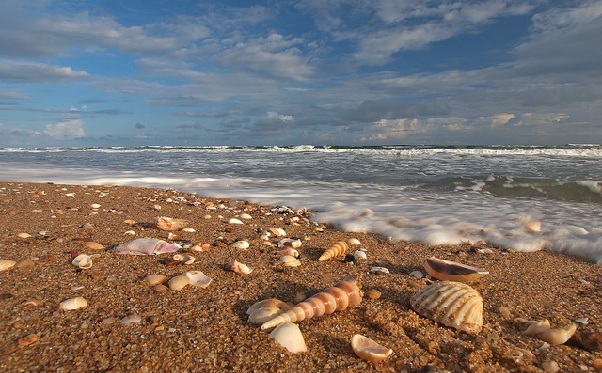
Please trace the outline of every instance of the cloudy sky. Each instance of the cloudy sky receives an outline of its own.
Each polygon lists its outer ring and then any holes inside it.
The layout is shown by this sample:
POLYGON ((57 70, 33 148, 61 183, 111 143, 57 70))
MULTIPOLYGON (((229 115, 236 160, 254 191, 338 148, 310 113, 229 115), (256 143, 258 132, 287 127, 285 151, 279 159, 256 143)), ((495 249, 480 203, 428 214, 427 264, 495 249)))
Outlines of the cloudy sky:
POLYGON ((257 1, 154 0, 142 1, 100 0, 1 0, 0 5, 0 147, 167 145, 289 145, 304 144, 373 145, 396 144, 531 144, 602 143, 602 0, 289 0, 257 1))

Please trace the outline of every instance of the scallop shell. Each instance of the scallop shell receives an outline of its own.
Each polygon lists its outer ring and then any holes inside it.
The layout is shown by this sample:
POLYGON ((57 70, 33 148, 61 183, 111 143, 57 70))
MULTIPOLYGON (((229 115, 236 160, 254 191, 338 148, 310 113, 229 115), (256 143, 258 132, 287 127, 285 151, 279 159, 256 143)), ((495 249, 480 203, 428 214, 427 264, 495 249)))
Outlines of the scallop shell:
POLYGON ((547 319, 539 322, 532 322, 528 328, 522 333, 528 336, 537 338, 549 343, 551 345, 555 345, 564 344, 569 339, 570 339, 577 329, 577 324, 573 323, 561 328, 552 329, 547 319))
POLYGON ((170 290, 175 291, 179 291, 183 289, 185 287, 190 284, 190 280, 188 276, 184 275, 179 275, 172 277, 168 282, 168 286, 170 290))
POLYGON ((176 219, 163 216, 155 218, 155 225, 158 229, 166 231, 175 231, 180 230, 187 227, 189 221, 182 219, 176 219))
POLYGON ((469 282, 476 280, 482 276, 490 273, 486 271, 472 266, 447 260, 438 259, 434 257, 425 259, 423 265, 427 273, 433 277, 440 280, 451 281, 469 282))
POLYGON ((412 296, 410 303, 412 307, 418 314, 447 326, 455 328, 466 332, 470 334, 477 334, 481 331, 483 323, 483 300, 480 294, 475 290, 469 286, 460 282, 442 281, 431 284, 425 287, 412 296))
POLYGON ((168 279, 167 276, 163 275, 148 275, 142 280, 145 281, 148 285, 152 286, 161 284, 166 283, 168 279))
POLYGON ((7 270, 12 267, 16 264, 16 261, 12 260, 0 260, 0 272, 3 271, 7 270))
POLYGON ((246 265, 235 260, 225 266, 225 269, 237 273, 244 275, 246 275, 250 274, 253 270, 251 269, 246 265))
POLYGON ((277 327, 270 333, 270 337, 274 339, 282 346, 286 348, 289 352, 293 353, 306 352, 308 349, 300 330, 298 325, 294 323, 290 322, 285 322, 277 327))
POLYGON ((88 303, 87 303, 86 299, 80 296, 81 297, 76 297, 68 299, 64 301, 59 304, 59 309, 64 310, 72 310, 87 307, 88 303))
POLYGON ((191 285, 202 288, 207 288, 212 281, 212 278, 211 278, 200 271, 190 271, 185 274, 189 279, 190 285, 191 285))
POLYGON ((328 249, 323 253, 319 259, 319 261, 323 261, 336 257, 343 255, 348 248, 348 246, 346 242, 342 241, 334 244, 328 249))
POLYGON ((357 334, 352 337, 351 345, 354 352, 357 356, 364 360, 376 363, 386 359, 391 355, 393 351, 377 343, 373 340, 367 337, 357 334))
POLYGON ((351 275, 346 277, 344 280, 332 287, 314 295, 271 320, 262 324, 261 329, 263 330, 268 329, 286 322, 297 322, 342 310, 351 307, 358 306, 361 302, 363 294, 360 289, 355 277, 351 275))

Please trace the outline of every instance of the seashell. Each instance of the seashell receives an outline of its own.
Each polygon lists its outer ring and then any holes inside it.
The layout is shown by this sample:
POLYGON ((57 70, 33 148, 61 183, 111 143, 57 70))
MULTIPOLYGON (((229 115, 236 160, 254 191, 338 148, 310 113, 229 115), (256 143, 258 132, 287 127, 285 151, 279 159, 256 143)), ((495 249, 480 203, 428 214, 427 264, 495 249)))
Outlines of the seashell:
POLYGON ((285 237, 286 235, 286 233, 284 229, 282 228, 278 228, 272 227, 274 228, 269 228, 269 232, 275 236, 278 237, 285 237))
POLYGON ((244 275, 246 275, 250 274, 253 270, 251 269, 246 265, 235 260, 225 266, 225 269, 237 273, 244 275))
POLYGON ((89 206, 93 209, 98 209, 102 206, 100 204, 94 203, 89 206))
POLYGON ((173 260, 182 262, 184 264, 191 264, 195 262, 196 258, 192 256, 185 254, 177 254, 172 257, 174 259, 173 260))
POLYGON ((3 271, 7 270, 12 267, 16 264, 16 261, 12 260, 0 260, 0 272, 3 271))
POLYGON ((148 275, 142 280, 145 282, 149 285, 152 286, 165 283, 168 279, 168 277, 164 275, 148 275))
POLYGON ((127 230, 129 231, 125 231, 124 234, 125 235, 136 235, 136 232, 133 230, 127 230))
POLYGON ((172 277, 168 282, 168 286, 170 290, 175 291, 179 291, 183 289, 185 287, 190 284, 190 280, 188 276, 184 275, 179 275, 172 277))
POLYGON ((291 256, 297 258, 299 257, 299 252, 295 249, 291 247, 286 247, 286 248, 276 251, 273 252, 274 255, 278 257, 287 256, 291 256))
POLYGON ((86 299, 80 296, 81 297, 76 297, 68 299, 64 301, 59 304, 59 309, 64 310, 73 310, 85 307, 87 307, 88 303, 87 303, 86 299))
POLYGON ((131 226, 132 225, 136 224, 136 221, 131 219, 127 219, 122 222, 124 223, 131 226))
POLYGON ((577 323, 572 323, 564 327, 552 329, 548 320, 542 320, 544 321, 531 322, 530 326, 523 333, 524 335, 537 338, 549 343, 551 345, 557 345, 565 343, 574 334, 577 329, 577 323))
POLYGON ((77 256, 70 263, 82 269, 87 269, 91 268, 92 264, 92 258, 96 257, 100 257, 100 254, 87 255, 85 254, 81 254, 77 256))
POLYGON ((371 272, 377 274, 383 275, 387 275, 390 274, 388 268, 379 266, 372 266, 371 268, 371 272))
POLYGON ((228 223, 234 225, 244 225, 244 223, 240 220, 235 218, 231 218, 228 223))
POLYGON ((359 240, 356 238, 351 238, 347 240, 348 245, 359 245, 361 244, 359 240))
POLYGON ((200 243, 191 247, 190 250, 193 251, 201 252, 208 251, 210 248, 210 244, 206 243, 200 243))
POLYGON ((184 228, 188 225, 188 221, 183 219, 176 219, 163 216, 155 218, 155 225, 158 229, 166 231, 175 231, 180 230, 184 228))
POLYGON ((261 308, 268 307, 275 307, 280 309, 287 310, 291 308, 289 305, 280 300, 276 298, 269 298, 257 302, 249 307, 246 312, 249 315, 253 313, 255 311, 261 308))
POLYGON ((195 229, 190 227, 185 227, 187 228, 183 228, 182 231, 184 232, 193 233, 197 231, 195 229))
POLYGON ((22 303, 23 307, 24 306, 32 305, 31 306, 37 307, 41 305, 41 301, 37 299, 31 299, 22 303))
POLYGON ((282 309, 277 307, 262 307, 257 309, 248 316, 248 322, 261 324, 268 321, 272 319, 280 313, 282 312, 282 309))
POLYGON ((86 248, 93 250, 100 250, 104 248, 106 246, 101 244, 93 242, 89 242, 86 244, 86 248))
POLYGON ((481 331, 483 323, 483 300, 480 294, 475 290, 469 286, 460 282, 442 281, 431 284, 425 287, 412 296, 410 303, 412 307, 418 314, 447 326, 464 331, 470 334, 477 334, 481 331))
POLYGON ((358 259, 367 260, 367 255, 365 251, 360 250, 356 250, 353 255, 358 259))
POLYGON ((278 243, 278 247, 281 248, 282 248, 289 245, 293 248, 298 248, 302 246, 302 243, 300 239, 296 239, 287 238, 280 240, 278 243))
POLYGON ((284 347, 290 352, 295 354, 301 352, 305 352, 308 350, 305 342, 298 325, 294 323, 290 322, 286 322, 279 325, 270 333, 270 337, 276 340, 280 345, 284 347))
POLYGON ((209 277, 204 274, 200 271, 190 271, 185 274, 189 279, 190 285, 191 285, 202 288, 207 288, 212 281, 212 278, 209 277))
POLYGON ((17 234, 17 237, 24 239, 26 239, 32 237, 31 234, 24 232, 17 234))
POLYGON ((165 242, 165 241, 153 238, 140 238, 124 243, 118 245, 115 249, 115 253, 120 254, 143 255, 158 255, 160 254, 178 251, 181 247, 180 245, 165 242))
POLYGON ((142 320, 140 315, 134 314, 133 314, 125 316, 122 320, 121 318, 120 323, 126 325, 140 323, 141 321, 142 320))
POLYGON ((347 243, 343 241, 334 244, 328 249, 323 253, 319 259, 319 261, 322 261, 326 260, 343 255, 344 254, 348 247, 347 243))
POLYGON ((231 244, 230 246, 234 248, 241 249, 245 249, 245 250, 249 248, 249 244, 247 241, 241 240, 243 241, 237 241, 231 244))
POLYGON ((429 275, 437 279, 447 281, 453 281, 468 282, 476 280, 482 276, 489 274, 489 272, 475 267, 451 261, 438 259, 434 257, 425 259, 423 265, 426 271, 429 275))
POLYGON ((416 278, 422 278, 423 276, 422 272, 417 270, 418 271, 414 271, 409 274, 409 276, 412 276, 416 278))
POLYGON ((302 264, 301 263, 298 259, 293 256, 285 255, 286 256, 282 256, 278 259, 286 266, 293 267, 299 266, 302 264))
POLYGON ((252 219, 252 216, 246 213, 241 213, 240 216, 241 219, 243 219, 247 220, 252 219))
POLYGON ((180 239, 180 235, 172 233, 173 232, 168 232, 167 239, 171 241, 175 240, 179 240, 180 239))
POLYGON ((373 363, 377 363, 387 358, 391 355, 393 351, 377 343, 373 340, 367 337, 357 334, 352 337, 351 345, 353 350, 356 355, 362 359, 373 363))
POLYGON ((286 322, 297 322, 341 310, 359 305, 363 295, 357 282, 355 276, 351 275, 346 278, 332 287, 314 295, 283 313, 280 314, 273 319, 260 325, 262 330, 268 329, 286 322))

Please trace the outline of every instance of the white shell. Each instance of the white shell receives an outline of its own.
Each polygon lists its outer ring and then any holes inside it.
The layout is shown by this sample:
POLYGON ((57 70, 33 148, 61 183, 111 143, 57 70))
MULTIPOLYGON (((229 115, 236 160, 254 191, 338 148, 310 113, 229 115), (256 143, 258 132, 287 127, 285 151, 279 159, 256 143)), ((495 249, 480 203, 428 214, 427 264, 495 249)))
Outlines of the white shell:
POLYGON ((372 267, 371 268, 371 272, 372 272, 376 274, 388 274, 390 273, 388 269, 386 267, 374 266, 372 267))
POLYGON ((528 336, 537 338, 549 343, 551 345, 555 345, 564 344, 575 332, 577 328, 577 324, 573 323, 561 328, 552 329, 547 319, 539 322, 532 322, 528 328, 522 333, 528 336))
POLYGON ((276 316, 283 310, 278 307, 273 306, 269 307, 262 307, 255 310, 248 316, 248 322, 261 324, 270 320, 276 316))
POLYGON ((361 259, 366 260, 367 258, 366 252, 361 250, 356 250, 354 253, 354 255, 357 259, 361 259))
POLYGON ((282 324, 277 327, 270 333, 270 337, 274 339, 282 346, 286 348, 289 352, 293 353, 306 352, 307 350, 307 346, 302 335, 298 325, 291 322, 287 322, 282 324))
POLYGON ((4 271, 12 267, 16 264, 16 261, 12 260, 0 260, 0 272, 3 271, 4 271))
POLYGON ((240 225, 244 225, 244 223, 240 220, 235 218, 231 218, 230 220, 229 218, 229 224, 240 225))
POLYGON ((98 254, 89 255, 83 254, 79 255, 73 259, 71 263, 81 269, 87 269, 91 268, 92 264, 92 258, 101 256, 98 254))
POLYGON ((302 246, 302 243, 300 239, 298 239, 284 238, 278 242, 278 246, 279 248, 283 248, 287 243, 291 243, 290 244, 294 249, 298 248, 302 246))
POLYGON ((279 258, 280 261, 286 266, 292 267, 296 267, 301 265, 301 262, 296 258, 294 256, 284 255, 279 258))
POLYGON ((98 209, 102 206, 100 204, 94 203, 89 206, 93 209, 98 209))
POLYGON ((483 323, 483 300, 480 294, 475 290, 464 283, 448 281, 442 281, 431 284, 425 287, 419 291, 411 298, 410 303, 412 307, 418 314, 447 326, 455 328, 466 332, 470 334, 477 334, 481 331, 483 323))
POLYGON ((88 304, 85 298, 81 297, 73 297, 75 298, 71 298, 64 301, 59 304, 59 309, 64 310, 72 310, 87 307, 88 304))
POLYGON ((189 279, 190 285, 197 286, 195 287, 207 288, 212 281, 212 278, 211 278, 200 271, 190 271, 186 273, 186 275, 189 279))
POLYGON ((173 291, 179 291, 183 289, 185 287, 190 284, 190 280, 188 276, 184 275, 178 275, 173 277, 169 280, 168 285, 169 289, 173 291))
POLYGON ((247 219, 252 219, 252 216, 246 213, 241 213, 240 216, 241 219, 244 219, 249 220, 247 219))
POLYGON ((260 308, 267 307, 276 307, 281 309, 286 310, 290 309, 290 306, 284 302, 276 298, 269 298, 257 302, 252 305, 247 309, 246 313, 249 315, 253 313, 255 311, 260 308))
POLYGON ((347 243, 350 245, 359 245, 361 244, 359 240, 356 238, 351 238, 347 240, 347 243))
POLYGON ((375 363, 379 362, 387 358, 391 355, 393 351, 377 343, 373 340, 367 337, 357 334, 353 336, 351 343, 353 350, 356 355, 364 360, 369 361, 375 363))
POLYGON ((279 237, 285 237, 286 235, 286 233, 284 229, 282 228, 277 228, 273 227, 275 228, 269 228, 269 230, 274 236, 279 237))
POLYGON ((183 228, 182 231, 185 232, 193 233, 197 231, 195 229, 190 227, 185 227, 187 228, 183 228))
POLYGON ((226 269, 243 275, 247 275, 251 273, 253 270, 248 267, 248 266, 235 260, 227 265, 226 264, 226 269))
POLYGON ((241 240, 243 241, 237 241, 231 244, 230 246, 234 248, 243 249, 248 249, 250 245, 249 244, 247 241, 241 240))

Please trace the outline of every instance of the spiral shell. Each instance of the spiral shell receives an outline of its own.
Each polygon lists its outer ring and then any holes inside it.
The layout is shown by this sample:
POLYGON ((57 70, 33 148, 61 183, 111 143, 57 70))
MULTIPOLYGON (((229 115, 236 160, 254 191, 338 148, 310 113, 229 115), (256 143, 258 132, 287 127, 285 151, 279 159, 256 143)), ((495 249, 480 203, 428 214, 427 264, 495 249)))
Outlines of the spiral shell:
POLYGON ((425 287, 419 291, 411 298, 410 303, 412 307, 418 314, 447 326, 464 331, 470 334, 477 334, 481 331, 483 323, 483 300, 480 294, 475 290, 462 282, 442 281, 431 284, 425 287))
POLYGON ((472 266, 446 260, 442 260, 434 257, 426 258, 423 265, 427 273, 433 277, 440 280, 453 281, 468 282, 476 280, 482 276, 490 273, 486 271, 472 266))
POLYGON ((344 280, 332 287, 314 295, 285 312, 280 314, 271 320, 262 324, 260 329, 264 330, 274 327, 286 322, 299 322, 308 319, 326 314, 330 314, 336 311, 345 309, 349 307, 354 307, 360 304, 363 295, 354 275, 346 277, 344 280))
POLYGON ((342 241, 334 244, 322 254, 318 261, 322 261, 326 260, 343 255, 347 249, 348 248, 348 244, 346 242, 342 241))

